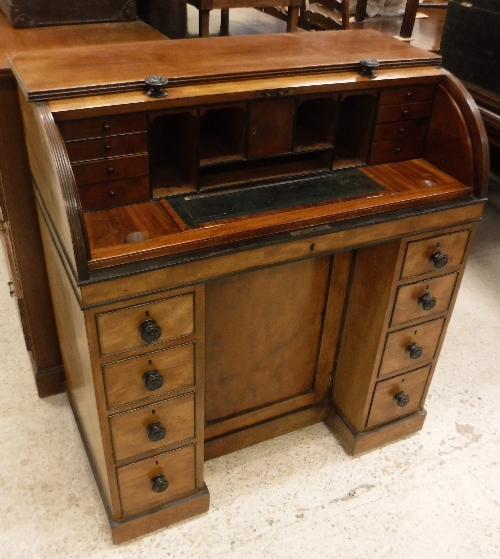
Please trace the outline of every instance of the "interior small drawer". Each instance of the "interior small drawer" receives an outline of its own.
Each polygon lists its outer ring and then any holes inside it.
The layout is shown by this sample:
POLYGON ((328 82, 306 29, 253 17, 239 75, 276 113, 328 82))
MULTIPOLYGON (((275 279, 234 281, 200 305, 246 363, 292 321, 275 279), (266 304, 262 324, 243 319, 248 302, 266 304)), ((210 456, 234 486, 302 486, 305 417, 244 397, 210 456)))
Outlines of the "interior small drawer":
POLYGON ((373 144, 370 156, 370 164, 377 164, 402 160, 407 159, 419 158, 422 150, 423 138, 411 138, 409 139, 399 139, 395 141, 382 142, 373 144))
POLYGON ((121 467, 116 470, 117 474, 122 512, 125 514, 138 509, 144 509, 153 507, 195 490, 196 480, 195 445, 190 445, 177 450, 157 455, 152 458, 121 467))
POLYGON ((462 263, 470 234, 470 230, 466 230, 455 233, 432 237, 408 243, 407 249, 403 266, 401 277, 404 278, 426 273, 436 270, 440 270, 459 265, 462 263))
POLYGON ((82 186, 78 188, 82 210, 86 211, 146 201, 150 200, 149 176, 135 178, 87 185, 82 186))
POLYGON ((391 322, 391 326, 417 319, 423 318, 447 310, 450 304, 456 282, 458 277, 458 273, 453 273, 415 283, 404 285, 398 288, 391 322))
POLYGON ((73 171, 77 185, 80 186, 118 180, 135 177, 146 176, 149 174, 148 154, 142 154, 81 163, 76 163, 72 165, 73 171))
POLYGON ((410 138, 424 138, 426 133, 428 124, 428 119, 414 119, 416 120, 398 121, 378 124, 375 129, 373 143, 404 140, 410 138))
POLYGON ((371 407, 366 427, 369 428, 374 426, 414 412, 420 409, 423 404, 422 400, 425 389, 431 368, 432 367, 428 366, 396 377, 378 382, 375 388, 371 407))
POLYGON ((195 382, 195 343, 190 343, 165 350, 153 352, 137 357, 124 360, 103 366, 103 375, 108 408, 113 408, 123 405, 162 395, 181 388, 193 386, 195 382))
POLYGON ((61 133, 65 141, 77 140, 125 134, 136 132, 143 132, 147 130, 146 118, 145 114, 137 114, 133 115, 116 116, 65 122, 59 124, 61 133))
POLYGON ((383 105, 379 107, 377 119, 377 123, 386 122, 401 121, 413 119, 420 119, 428 117, 430 115, 432 108, 432 102, 423 102, 421 103, 409 103, 401 105, 383 105))
POLYGON ((107 355, 142 347, 193 334, 194 330, 194 293, 182 295, 126 308, 96 315, 97 332, 101 355, 107 355))
POLYGON ((431 101, 434 93, 434 86, 429 86, 412 86, 388 89, 382 90, 380 97, 380 105, 388 105, 418 102, 431 101))
POLYGON ((388 334, 380 367, 379 376, 383 376, 404 368, 416 367, 434 358, 444 323, 444 317, 440 319, 424 323, 388 334))
POLYGON ((75 141, 66 143, 66 148, 71 162, 78 162, 97 159, 101 159, 132 154, 147 153, 147 134, 144 132, 109 137, 75 141))
POLYGON ((188 440, 194 437, 194 392, 189 394, 146 406, 127 412, 110 416, 109 420, 115 460, 118 461, 179 442, 188 440))

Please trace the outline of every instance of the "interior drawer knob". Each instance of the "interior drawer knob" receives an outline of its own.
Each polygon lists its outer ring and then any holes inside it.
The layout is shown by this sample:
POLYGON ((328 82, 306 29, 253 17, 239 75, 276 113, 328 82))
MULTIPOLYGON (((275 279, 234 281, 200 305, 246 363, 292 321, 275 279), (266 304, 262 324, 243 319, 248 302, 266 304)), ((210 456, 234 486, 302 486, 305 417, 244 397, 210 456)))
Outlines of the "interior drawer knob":
POLYGON ((422 356, 423 352, 423 348, 416 343, 412 342, 407 346, 405 350, 411 359, 418 359, 422 356))
POLYGON ((160 374, 158 370, 154 369, 146 372, 143 377, 144 384, 147 390, 153 391, 157 390, 162 387, 164 383, 164 377, 160 374))
POLYGON ((168 488, 169 484, 166 478, 162 475, 157 475, 152 478, 151 481, 152 490, 157 493, 159 493, 163 492, 168 488))
POLYGON ((140 335, 144 342, 148 343, 152 343, 156 341, 161 337, 162 333, 161 327, 157 324, 155 320, 151 319, 147 319, 139 325, 139 329, 140 335))
POLYGON ((425 293, 419 297, 418 302, 421 307, 426 311, 432 310, 435 306, 437 301, 435 297, 434 297, 428 293, 425 293))
POLYGON ((409 403, 410 399, 410 397, 402 391, 400 391, 394 396, 394 400, 399 407, 404 407, 409 403))
POLYGON ((153 442, 157 442, 163 439, 166 435, 166 430, 163 425, 159 422, 155 422, 148 425, 146 429, 147 435, 149 439, 153 442))
POLYGON ((430 259, 430 260, 436 269, 441 269, 445 268, 448 263, 449 258, 447 254, 441 253, 438 249, 431 254, 430 259))
POLYGON ((408 117, 410 113, 410 111, 406 109, 402 111, 402 116, 404 117, 408 117))

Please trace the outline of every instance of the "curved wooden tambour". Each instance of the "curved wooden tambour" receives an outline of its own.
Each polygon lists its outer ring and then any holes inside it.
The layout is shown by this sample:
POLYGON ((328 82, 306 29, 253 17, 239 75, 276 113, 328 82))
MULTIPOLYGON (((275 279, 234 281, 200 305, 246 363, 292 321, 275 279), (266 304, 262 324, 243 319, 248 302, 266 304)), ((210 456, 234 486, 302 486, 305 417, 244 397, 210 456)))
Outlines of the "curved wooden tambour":
POLYGON ((55 123, 52 114, 45 103, 29 103, 21 96, 21 108, 25 125, 29 122, 30 132, 27 136, 28 154, 41 209, 53 236, 57 235, 57 241, 64 254, 64 258, 71 270, 76 281, 88 279, 88 264, 89 252, 83 222, 82 210, 70 161, 58 128, 55 123))
POLYGON ((472 186, 474 194, 479 197, 485 197, 487 192, 489 172, 489 155, 487 134, 479 111, 471 95, 458 79, 443 69, 444 78, 437 90, 434 104, 434 110, 432 115, 424 153, 424 158, 439 168, 463 183, 472 186))

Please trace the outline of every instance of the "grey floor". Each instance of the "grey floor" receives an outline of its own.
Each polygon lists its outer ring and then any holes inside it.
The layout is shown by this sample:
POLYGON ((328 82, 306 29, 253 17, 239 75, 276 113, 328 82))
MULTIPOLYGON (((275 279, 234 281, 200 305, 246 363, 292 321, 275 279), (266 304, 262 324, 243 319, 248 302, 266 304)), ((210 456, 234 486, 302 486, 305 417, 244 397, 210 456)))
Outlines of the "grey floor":
POLYGON ((14 301, 7 292, 8 272, 0 250, 0 558, 114 558, 135 559, 176 558, 287 558, 496 559, 500 557, 500 306, 500 185, 492 192, 465 276, 426 406, 428 414, 423 430, 410 438, 355 459, 347 457, 326 427, 320 424, 206 463, 206 482, 211 494, 211 509, 206 514, 117 547, 112 545, 106 518, 65 394, 39 400, 37 395, 14 301))

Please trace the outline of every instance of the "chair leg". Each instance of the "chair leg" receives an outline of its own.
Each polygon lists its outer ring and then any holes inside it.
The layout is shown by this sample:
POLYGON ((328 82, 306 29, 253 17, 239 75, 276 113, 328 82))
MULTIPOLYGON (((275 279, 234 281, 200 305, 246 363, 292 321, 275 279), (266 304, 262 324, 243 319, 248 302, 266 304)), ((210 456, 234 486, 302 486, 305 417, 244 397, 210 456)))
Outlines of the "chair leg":
POLYGON ((287 27, 286 32, 296 32, 297 30, 299 16, 299 12, 300 6, 289 6, 288 8, 287 27))
POLYGON ((411 38, 415 21, 418 8, 419 0, 407 0, 407 2, 403 18, 402 24, 400 32, 400 36, 407 39, 411 38))
POLYGON ((210 10, 199 10, 199 36, 202 37, 208 37, 209 35, 209 28, 210 10))
POLYGON ((229 8, 222 8, 221 11, 221 19, 220 34, 223 35, 228 35, 229 33, 229 8))
POLYGON ((362 22, 365 20, 366 16, 367 0, 358 0, 356 6, 355 17, 355 21, 358 22, 362 22))

